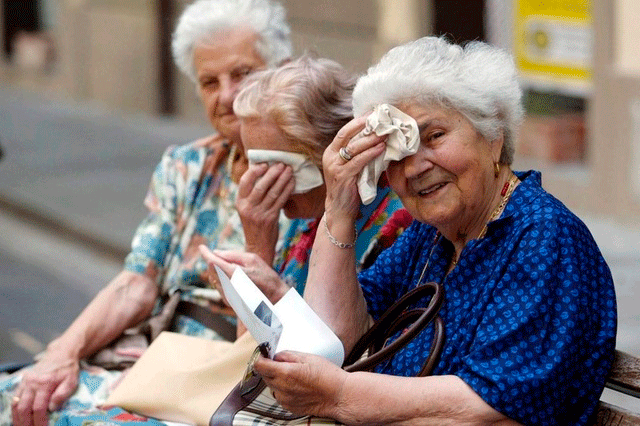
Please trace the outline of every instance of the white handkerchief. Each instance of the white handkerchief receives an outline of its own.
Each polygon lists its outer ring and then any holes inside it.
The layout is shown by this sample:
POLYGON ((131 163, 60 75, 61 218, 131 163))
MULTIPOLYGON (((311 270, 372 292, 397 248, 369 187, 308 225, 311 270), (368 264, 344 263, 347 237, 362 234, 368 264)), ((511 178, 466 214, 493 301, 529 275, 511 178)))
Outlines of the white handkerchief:
POLYGON ((398 161, 417 152, 420 142, 417 123, 413 118, 390 104, 379 104, 367 118, 365 129, 361 132, 368 134, 375 132, 377 136, 388 135, 386 151, 372 162, 361 172, 358 182, 358 188, 361 199, 364 204, 369 204, 375 199, 377 191, 377 183, 381 175, 387 168, 390 161, 398 161))
POLYGON ((260 150, 248 149, 247 154, 249 164, 263 163, 264 162, 271 164, 278 162, 286 164, 292 167, 295 183, 294 194, 304 193, 323 184, 324 182, 322 174, 319 168, 306 156, 302 154, 276 150, 260 150))

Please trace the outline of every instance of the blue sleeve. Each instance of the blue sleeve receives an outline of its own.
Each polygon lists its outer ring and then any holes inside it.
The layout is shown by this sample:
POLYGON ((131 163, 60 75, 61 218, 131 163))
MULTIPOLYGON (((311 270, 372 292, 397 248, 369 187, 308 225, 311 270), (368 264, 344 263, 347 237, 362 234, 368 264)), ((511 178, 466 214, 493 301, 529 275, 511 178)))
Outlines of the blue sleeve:
POLYGON ((463 358, 460 370, 453 373, 465 381, 492 407, 513 419, 528 425, 585 425, 594 411, 611 364, 615 346, 616 322, 615 294, 611 274, 588 230, 578 219, 565 215, 555 216, 549 213, 548 221, 530 225, 513 245, 511 261, 494 287, 491 301, 486 307, 486 315, 480 318, 471 349, 463 358))

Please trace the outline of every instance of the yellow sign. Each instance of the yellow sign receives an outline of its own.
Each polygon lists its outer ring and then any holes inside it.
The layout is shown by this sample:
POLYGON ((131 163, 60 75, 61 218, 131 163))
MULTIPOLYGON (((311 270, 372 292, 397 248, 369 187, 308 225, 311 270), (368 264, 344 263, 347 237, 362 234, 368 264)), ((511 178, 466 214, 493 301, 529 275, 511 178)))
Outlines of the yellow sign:
POLYGON ((541 83, 546 83, 557 87, 588 88, 591 82, 593 40, 591 0, 516 0, 514 28, 515 32, 514 49, 516 63, 522 77, 541 83))

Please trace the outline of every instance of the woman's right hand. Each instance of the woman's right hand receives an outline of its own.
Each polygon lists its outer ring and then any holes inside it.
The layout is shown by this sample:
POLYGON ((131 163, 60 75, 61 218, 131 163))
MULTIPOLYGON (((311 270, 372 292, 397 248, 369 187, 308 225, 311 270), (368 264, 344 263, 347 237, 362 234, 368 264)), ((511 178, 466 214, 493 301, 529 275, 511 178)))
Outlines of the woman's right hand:
POLYGON ((270 166, 265 163, 251 164, 240 180, 236 202, 236 206, 241 220, 246 242, 245 250, 257 254, 267 263, 272 263, 279 232, 278 221, 281 211, 294 189, 295 183, 291 167, 278 163, 270 166))
POLYGON ((325 206, 326 215, 333 221, 343 221, 347 219, 354 220, 358 213, 361 204, 357 186, 358 177, 363 169, 377 157, 385 151, 387 136, 378 136, 374 133, 365 131, 366 115, 352 120, 341 129, 323 154, 323 168, 327 191, 325 206), (339 153, 343 147, 352 158, 346 161, 339 153))
POLYGON ((215 272, 214 265, 220 267, 227 276, 231 277, 236 267, 241 267, 246 274, 273 304, 277 303, 286 293, 291 287, 284 282, 277 272, 260 257, 253 253, 233 251, 211 250, 202 244, 199 248, 201 253, 207 264, 211 283, 217 288, 224 297, 224 294, 215 272))
POLYGON ((24 370, 22 379, 15 392, 12 407, 13 425, 18 426, 48 426, 49 412, 57 410, 73 393, 78 386, 79 360, 65 352, 49 348, 42 357, 33 367, 24 370))

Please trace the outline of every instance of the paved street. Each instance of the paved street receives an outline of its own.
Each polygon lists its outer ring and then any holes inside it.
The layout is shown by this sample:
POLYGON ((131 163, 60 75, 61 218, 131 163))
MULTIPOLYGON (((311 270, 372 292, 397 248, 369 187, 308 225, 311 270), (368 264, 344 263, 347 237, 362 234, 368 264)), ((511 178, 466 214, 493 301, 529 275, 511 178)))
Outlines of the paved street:
POLYGON ((121 266, 121 256, 127 251, 132 233, 146 212, 142 203, 152 172, 166 146, 184 143, 207 134, 208 129, 167 120, 144 117, 126 117, 97 105, 64 103, 23 92, 14 91, 0 87, 0 141, 4 154, 0 169, 0 363, 30 357, 68 326, 95 293, 111 279, 121 266), (15 215, 29 221, 17 221, 15 215))
POLYGON ((84 245, 67 241, 48 231, 23 221, 0 210, 0 307, 0 364, 6 362, 27 361, 69 325, 101 287, 120 270, 120 262, 112 257, 90 250, 84 245))
POLYGON ((172 144, 182 144, 207 134, 208 129, 164 120, 145 117, 126 117, 97 105, 62 103, 21 92, 4 89, 0 85, 0 142, 5 152, 4 160, 0 164, 0 196, 43 213, 52 218, 119 247, 127 247, 133 231, 145 213, 142 202, 152 172, 166 147, 172 144))
MULTIPOLYGON (((166 120, 144 117, 127 118, 94 105, 81 105, 42 100, 32 95, 0 88, 0 142, 6 155, 0 165, 0 363, 30 356, 65 328, 87 302, 120 268, 120 256, 126 252, 131 235, 145 212, 142 201, 152 171, 165 148, 170 144, 183 143, 205 135, 209 129, 166 120), (31 220, 46 217, 46 229, 19 220, 4 209, 12 205, 12 211, 31 220)), ((618 348, 640 356, 640 229, 629 228, 598 218, 576 212, 590 228, 613 272, 619 304, 618 348)))

